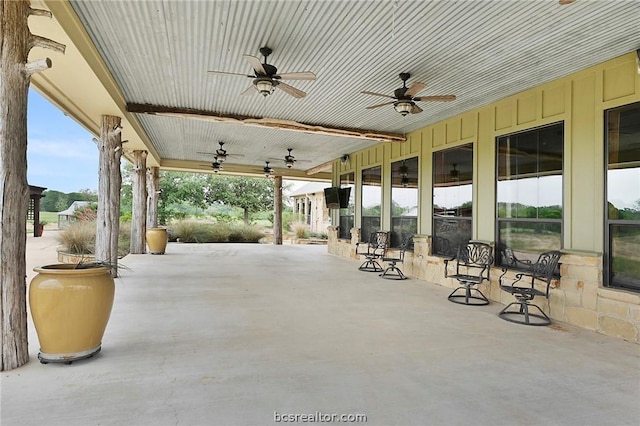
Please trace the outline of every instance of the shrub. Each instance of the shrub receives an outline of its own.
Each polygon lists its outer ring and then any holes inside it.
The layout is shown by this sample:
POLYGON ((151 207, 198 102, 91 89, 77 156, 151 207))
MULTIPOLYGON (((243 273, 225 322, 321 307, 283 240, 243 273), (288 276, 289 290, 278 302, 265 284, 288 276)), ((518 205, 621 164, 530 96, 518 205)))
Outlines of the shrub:
POLYGON ((258 241, 266 235, 254 225, 247 225, 241 224, 233 227, 229 236, 229 242, 260 242, 258 241))
POLYGON ((61 244, 66 252, 73 254, 93 254, 95 250, 96 224, 95 221, 84 221, 80 220, 72 223, 56 236, 57 241, 61 244))
POLYGON ((309 232, 306 224, 301 222, 294 222, 296 223, 292 223, 291 227, 296 237, 301 239, 310 237, 309 236, 309 232))
POLYGON ((182 242, 195 243, 245 242, 257 242, 264 237, 264 233, 260 229, 253 225, 246 225, 242 224, 234 225, 224 222, 220 222, 213 224, 194 221, 180 221, 175 223, 172 227, 174 235, 182 242))
MULTIPOLYGON (((96 225, 96 221, 84 221, 80 220, 72 223, 66 228, 57 234, 56 239, 63 247, 63 251, 73 254, 95 254, 96 225)), ((118 243, 118 257, 126 256, 130 251, 130 244, 131 226, 129 222, 124 222, 120 224, 118 243)))

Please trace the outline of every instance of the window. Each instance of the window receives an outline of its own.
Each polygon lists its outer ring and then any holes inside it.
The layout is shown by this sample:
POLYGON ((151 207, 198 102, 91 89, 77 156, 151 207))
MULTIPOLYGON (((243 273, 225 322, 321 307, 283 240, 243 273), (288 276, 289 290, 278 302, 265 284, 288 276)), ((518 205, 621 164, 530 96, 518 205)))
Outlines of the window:
POLYGON ((631 289, 640 290, 640 230, 640 103, 606 111, 607 131, 607 164, 606 185, 607 197, 605 238, 606 243, 605 252, 606 285, 631 289))
POLYGON ((455 254, 458 247, 466 245, 472 236, 472 222, 473 166, 473 143, 433 153, 433 213, 432 254, 446 256, 455 254))
POLYGON ((507 262, 508 258, 502 259, 502 251, 510 248, 517 259, 535 261, 540 253, 550 250, 559 250, 562 246, 562 221, 563 209, 562 205, 563 169, 563 123, 551 125, 497 138, 497 209, 497 241, 496 260, 498 265, 511 266, 507 262))
POLYGON ((361 240, 367 242, 372 232, 379 231, 381 226, 381 204, 382 200, 381 179, 381 166, 370 168, 362 171, 362 187, 361 232, 361 240))
POLYGON ((347 208, 341 208, 339 211, 339 238, 344 239, 351 239, 351 230, 354 225, 354 209, 355 205, 354 200, 355 196, 354 192, 355 183, 354 176, 355 176, 353 172, 341 175, 340 179, 340 188, 348 187, 351 189, 347 208))
POLYGON ((392 190, 391 198, 392 202, 391 207, 391 234, 390 247, 399 247, 404 239, 409 236, 417 233, 418 201, 418 157, 412 158, 392 163, 391 166, 392 190))

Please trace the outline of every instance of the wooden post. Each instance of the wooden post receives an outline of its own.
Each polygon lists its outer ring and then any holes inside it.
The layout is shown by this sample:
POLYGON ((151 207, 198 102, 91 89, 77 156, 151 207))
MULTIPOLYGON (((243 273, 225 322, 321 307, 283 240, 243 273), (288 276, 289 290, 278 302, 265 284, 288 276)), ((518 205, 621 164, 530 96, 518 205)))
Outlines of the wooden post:
POLYGON ((27 182, 27 101, 30 76, 51 66, 49 58, 27 63, 28 53, 32 47, 37 46, 64 52, 64 46, 47 39, 31 34, 28 27, 28 16, 33 15, 52 17, 50 12, 32 9, 27 1, 0 0, 0 224, 0 371, 7 371, 21 366, 29 361, 27 326, 26 295, 26 246, 26 216, 30 193, 27 182))
POLYGON ((274 237, 274 244, 278 245, 282 245, 283 241, 282 228, 282 176, 275 176, 274 181, 274 227, 273 231, 274 237))
POLYGON ((96 261, 104 262, 112 266, 111 273, 113 277, 117 276, 118 245, 119 227, 121 178, 120 163, 122 152, 120 117, 103 115, 102 119, 100 140, 94 138, 99 150, 99 171, 97 225, 96 233, 95 254, 96 261))
POLYGON ((145 254, 146 239, 147 199, 146 172, 146 163, 147 151, 133 150, 134 164, 134 173, 132 185, 132 193, 133 197, 130 248, 130 253, 135 254, 145 254))
POLYGON ((147 228, 154 228, 158 227, 158 202, 160 190, 159 179, 159 167, 150 167, 147 171, 147 228))
POLYGON ((147 220, 147 151, 137 150, 133 152, 133 183, 132 187, 133 197, 133 201, 131 223, 131 240, 129 252, 133 254, 141 254, 145 253, 147 220))

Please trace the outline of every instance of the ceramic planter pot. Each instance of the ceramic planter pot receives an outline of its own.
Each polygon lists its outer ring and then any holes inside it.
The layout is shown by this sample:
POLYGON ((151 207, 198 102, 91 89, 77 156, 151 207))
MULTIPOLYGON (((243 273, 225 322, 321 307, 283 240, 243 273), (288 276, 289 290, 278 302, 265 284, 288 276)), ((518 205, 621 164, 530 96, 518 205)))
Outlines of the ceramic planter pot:
POLYGON ((93 266, 82 269, 73 264, 55 264, 34 268, 38 274, 31 281, 29 291, 29 303, 40 346, 38 357, 42 363, 57 362, 71 363, 72 361, 91 357, 101 350, 102 339, 112 308, 115 290, 114 281, 109 273, 110 269, 105 266, 93 266))
POLYGON ((168 238, 167 230, 164 228, 147 228, 146 232, 146 236, 147 244, 149 249, 149 253, 154 254, 164 254, 166 249, 168 238))

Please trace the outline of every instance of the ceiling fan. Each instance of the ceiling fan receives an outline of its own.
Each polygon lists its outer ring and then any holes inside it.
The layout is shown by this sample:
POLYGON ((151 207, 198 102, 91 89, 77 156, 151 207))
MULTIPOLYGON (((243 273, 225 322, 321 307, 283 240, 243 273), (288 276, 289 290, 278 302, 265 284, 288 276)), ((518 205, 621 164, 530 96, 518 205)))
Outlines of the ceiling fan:
POLYGON ((219 71, 208 71, 208 72, 221 75, 236 75, 245 76, 253 79, 253 85, 241 93, 243 95, 250 94, 253 87, 265 97, 272 93, 277 86, 286 93, 296 98, 306 97, 306 93, 287 84, 280 80, 316 80, 315 74, 311 72, 278 73, 276 67, 267 63, 267 58, 273 51, 268 47, 261 47, 260 52, 264 58, 264 63, 261 63, 259 58, 246 54, 242 56, 252 67, 255 74, 251 75, 219 71))
POLYGON ((265 161, 266 164, 263 170, 265 177, 269 178, 273 176, 272 175, 274 171, 269 165, 269 161, 265 161))
POLYGON ((214 156, 214 160, 212 163, 204 165, 205 166, 210 167, 213 169, 214 173, 218 173, 218 172, 223 170, 223 166, 221 160, 220 162, 217 156, 214 156))
MULTIPOLYGON (((284 161, 287 168, 292 168, 293 165, 297 162, 312 162, 309 160, 299 160, 295 158, 292 154, 292 149, 294 148, 287 148, 288 154, 283 157, 284 161)), ((272 159, 270 160, 282 160, 280 159, 270 158, 272 159)))
POLYGON ((425 83, 415 82, 409 87, 406 86, 406 81, 410 78, 410 73, 400 73, 399 76, 403 83, 403 87, 394 90, 394 96, 387 95, 369 91, 363 91, 360 93, 389 98, 395 100, 392 101, 367 107, 367 109, 372 109, 387 105, 394 104, 394 109, 403 116, 419 113, 423 111, 420 107, 415 104, 416 101, 452 101, 456 99, 456 96, 452 95, 426 96, 414 96, 427 87, 425 83))
POLYGON ((224 144, 225 143, 221 141, 217 143, 219 143, 220 147, 214 152, 216 153, 204 152, 197 152, 198 154, 209 155, 214 155, 216 159, 217 162, 222 163, 227 160, 228 157, 242 157, 245 155, 241 154, 230 154, 223 148, 224 144))

